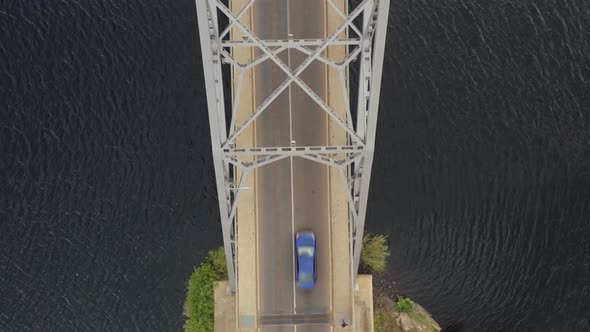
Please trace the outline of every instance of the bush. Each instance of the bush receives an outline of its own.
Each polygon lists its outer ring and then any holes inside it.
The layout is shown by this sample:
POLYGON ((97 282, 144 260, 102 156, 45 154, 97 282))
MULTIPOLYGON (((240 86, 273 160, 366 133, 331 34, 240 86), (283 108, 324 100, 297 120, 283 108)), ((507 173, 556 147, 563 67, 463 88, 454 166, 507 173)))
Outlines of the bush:
POLYGON ((228 280, 227 266, 225 258, 225 254, 224 247, 222 246, 214 250, 210 250, 208 254, 207 259, 212 265, 218 275, 220 280, 228 280))
POLYGON ((213 266, 210 262, 204 261, 199 267, 195 269, 190 278, 187 285, 188 291, 187 298, 185 304, 185 309, 188 319, 185 325, 185 332, 213 332, 214 328, 214 283, 218 276, 213 266))
POLYGON ((389 249, 386 242, 387 237, 382 235, 373 235, 367 232, 363 237, 361 255, 361 264, 364 270, 378 272, 384 271, 386 266, 386 260, 390 255, 389 249))
POLYGON ((397 296, 396 307, 396 309, 400 312, 408 312, 413 309, 414 305, 413 301, 409 298, 407 297, 397 296))
POLYGON ((228 278, 225 257, 224 246, 209 251, 206 259, 193 272, 187 284, 187 297, 185 303, 185 315, 188 317, 184 327, 185 332, 214 332, 214 289, 215 281, 228 278))

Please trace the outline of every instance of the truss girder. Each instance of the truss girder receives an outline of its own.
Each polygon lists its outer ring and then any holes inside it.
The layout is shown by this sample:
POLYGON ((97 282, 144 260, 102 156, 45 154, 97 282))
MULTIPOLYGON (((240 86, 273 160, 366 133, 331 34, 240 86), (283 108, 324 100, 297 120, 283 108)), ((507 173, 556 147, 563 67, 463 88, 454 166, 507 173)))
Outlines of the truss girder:
POLYGON ((352 192, 357 213, 357 217, 353 224, 352 230, 354 263, 353 269, 355 280, 358 272, 366 212, 368 200, 369 189, 375 145, 375 141, 383 65, 389 8, 389 0, 373 0, 371 12, 364 12, 363 40, 362 44, 364 57, 369 60, 363 65, 359 75, 359 79, 364 79, 368 76, 370 81, 368 89, 359 87, 359 94, 362 93, 365 101, 357 110, 357 131, 359 122, 365 125, 361 136, 366 138, 365 143, 365 149, 363 159, 352 167, 354 180, 352 192))
POLYGON ((235 243, 232 243, 232 222, 229 218, 232 204, 232 199, 227 190, 228 184, 231 178, 229 170, 229 165, 224 157, 220 147, 227 137, 227 130, 225 124, 225 111, 223 103, 223 89, 221 83, 221 60, 220 55, 216 11, 211 10, 211 3, 207 0, 197 0, 196 5, 199 28, 199 35, 201 43, 202 57, 206 86, 207 104, 211 136, 212 151, 216 182, 225 253, 230 287, 234 292, 236 286, 235 263, 235 243))
POLYGON ((254 121, 293 81, 304 91, 326 112, 341 126, 352 136, 356 137, 361 144, 364 140, 356 134, 353 128, 349 127, 346 122, 339 118, 333 110, 308 86, 298 77, 332 42, 336 39, 345 28, 349 26, 358 15, 364 12, 365 8, 371 0, 365 0, 356 8, 353 11, 336 30, 315 49, 313 53, 309 56, 292 73, 287 64, 286 64, 271 51, 266 43, 260 39, 249 29, 234 16, 231 12, 222 2, 218 0, 214 2, 219 10, 223 13, 249 38, 255 43, 257 47, 270 57, 272 61, 288 75, 288 78, 283 81, 276 90, 269 95, 269 96, 245 122, 237 128, 237 130, 230 134, 227 140, 224 144, 225 147, 233 142, 239 134, 254 121))
POLYGON ((223 236, 231 290, 235 291, 236 276, 235 271, 236 263, 235 232, 237 208, 241 192, 248 176, 255 169, 288 158, 302 158, 334 168, 338 171, 345 185, 348 199, 352 263, 351 268, 356 280, 366 212, 375 138, 389 0, 364 0, 347 15, 338 9, 332 0, 325 0, 342 20, 341 24, 324 39, 283 39, 263 40, 240 21, 256 0, 251 0, 235 15, 219 0, 196 0, 200 39, 201 43, 214 164, 223 236), (347 145, 329 146, 236 147, 236 138, 264 112, 279 95, 293 83, 300 87, 347 135, 347 145), (256 106, 255 111, 240 124, 235 123, 246 72, 267 60, 271 61, 286 74, 286 78, 260 103, 256 106), (346 119, 340 118, 333 109, 299 77, 316 60, 338 71, 346 113, 346 119), (237 70, 237 85, 232 105, 230 123, 226 124, 221 67, 225 63, 237 70), (359 73, 358 100, 355 122, 350 107, 347 77, 348 69, 358 59, 359 73), (247 63, 240 63, 233 58, 231 50, 238 47, 256 48, 262 51, 261 55, 247 63), (291 49, 297 50, 307 56, 301 64, 293 70, 279 58, 279 53, 291 49), (334 61, 324 54, 327 48, 334 45, 347 46, 347 51, 344 60, 334 61), (220 34, 217 13, 225 15, 230 21, 220 34), (244 36, 242 40, 233 40, 228 36, 233 29, 239 30, 244 36), (339 38, 345 29, 357 36, 344 38, 339 38), (362 25, 360 29, 353 22, 362 14, 362 25), (238 183, 234 178, 241 173, 238 183))

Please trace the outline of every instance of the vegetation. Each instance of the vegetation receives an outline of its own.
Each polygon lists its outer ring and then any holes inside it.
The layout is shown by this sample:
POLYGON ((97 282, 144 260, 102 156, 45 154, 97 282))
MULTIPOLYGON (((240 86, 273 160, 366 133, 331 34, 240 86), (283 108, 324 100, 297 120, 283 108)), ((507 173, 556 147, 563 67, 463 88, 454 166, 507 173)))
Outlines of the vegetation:
POLYGON ((407 297, 402 298, 398 295, 398 300, 396 303, 396 307, 400 311, 398 304, 402 303, 402 306, 410 307, 407 312, 411 319, 418 322, 429 329, 434 332, 439 331, 435 326, 433 319, 427 316, 424 310, 420 310, 414 306, 414 302, 407 297))
POLYGON ((397 311, 402 312, 408 312, 414 308, 414 303, 411 299, 407 297, 403 297, 398 295, 397 297, 396 306, 397 311))
POLYGON ((427 317, 423 312, 416 310, 412 309, 408 314, 413 320, 417 321, 423 325, 427 327, 433 331, 438 331, 432 324, 432 320, 427 317))
POLYGON ((374 332, 390 332, 395 330, 397 325, 394 317, 390 313, 385 310, 380 308, 376 308, 374 312, 374 332))
POLYGON ((214 332, 214 288, 216 280, 227 279, 227 268, 225 264, 225 260, 224 247, 219 248, 209 251, 207 258, 194 270, 187 284, 188 291, 185 303, 185 315, 188 317, 184 327, 185 332, 214 332))
POLYGON ((223 246, 219 247, 219 248, 209 251, 208 255, 206 260, 212 264, 215 270, 218 275, 218 280, 227 280, 228 278, 227 267, 224 248, 223 246))
POLYGON ((361 265, 363 270, 370 272, 380 272, 385 270, 386 266, 386 260, 391 254, 387 245, 387 237, 383 235, 374 235, 367 232, 363 237, 361 255, 361 265))
MULTIPOLYGON (((397 296, 397 300, 395 303, 395 310, 400 313, 405 313, 414 321, 419 323, 431 331, 439 331, 436 326, 436 322, 431 318, 427 314, 424 310, 415 305, 413 301, 409 297, 403 296, 397 296)), ((375 323, 375 332, 386 331, 397 331, 395 317, 389 313, 378 309, 375 313, 374 319, 375 323), (382 330, 378 330, 377 326, 384 326, 382 330)))
POLYGON ((203 262, 199 267, 195 269, 188 283, 188 293, 185 305, 186 314, 188 318, 185 325, 185 332, 213 332, 214 324, 214 300, 213 295, 214 283, 218 276, 210 262, 203 262))

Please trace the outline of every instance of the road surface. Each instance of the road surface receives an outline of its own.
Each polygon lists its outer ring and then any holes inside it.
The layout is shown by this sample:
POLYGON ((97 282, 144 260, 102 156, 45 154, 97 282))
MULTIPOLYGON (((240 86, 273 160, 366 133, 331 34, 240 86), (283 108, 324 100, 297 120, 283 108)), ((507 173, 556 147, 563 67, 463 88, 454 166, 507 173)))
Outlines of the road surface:
MULTIPOLYGON (((305 321, 305 317, 328 317, 331 312, 331 274, 328 170, 326 166, 299 158, 288 158, 257 169, 257 192, 258 266, 259 316, 280 321, 305 321), (318 282, 315 290, 297 290, 294 281, 294 237, 296 232, 303 230, 314 231, 318 246, 318 282)), ((328 145, 328 115, 294 83, 289 89, 285 90, 255 122, 257 146, 289 146, 293 139, 298 146, 310 145, 328 145)), ((286 39, 291 32, 294 38, 325 38, 325 2, 313 0, 258 0, 253 4, 254 32, 262 39, 286 39)), ((268 60, 255 68, 255 87, 257 104, 261 103, 287 76, 277 65, 268 60)), ((319 96, 325 99, 326 89, 326 69, 324 65, 316 61, 300 76, 319 96)), ((289 331, 331 331, 329 325, 299 325, 295 327, 287 325, 263 325, 261 331, 266 332, 289 331)), ((296 50, 281 53, 280 58, 294 70, 307 56, 296 50)))

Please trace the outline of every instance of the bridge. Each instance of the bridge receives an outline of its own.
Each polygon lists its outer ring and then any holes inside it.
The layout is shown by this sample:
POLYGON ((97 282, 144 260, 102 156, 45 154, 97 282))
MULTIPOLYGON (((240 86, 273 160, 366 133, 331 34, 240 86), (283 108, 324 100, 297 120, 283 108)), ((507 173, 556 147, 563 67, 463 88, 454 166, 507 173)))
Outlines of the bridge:
POLYGON ((359 307, 359 284, 358 271, 374 149, 389 0, 363 0, 354 4, 344 0, 196 0, 214 164, 222 230, 229 277, 228 289, 233 312, 226 313, 238 331, 366 331, 358 321, 363 319, 359 307), (295 233, 303 230, 315 232, 317 244, 317 287, 312 290, 301 290, 294 285, 295 263, 294 243, 295 233))

